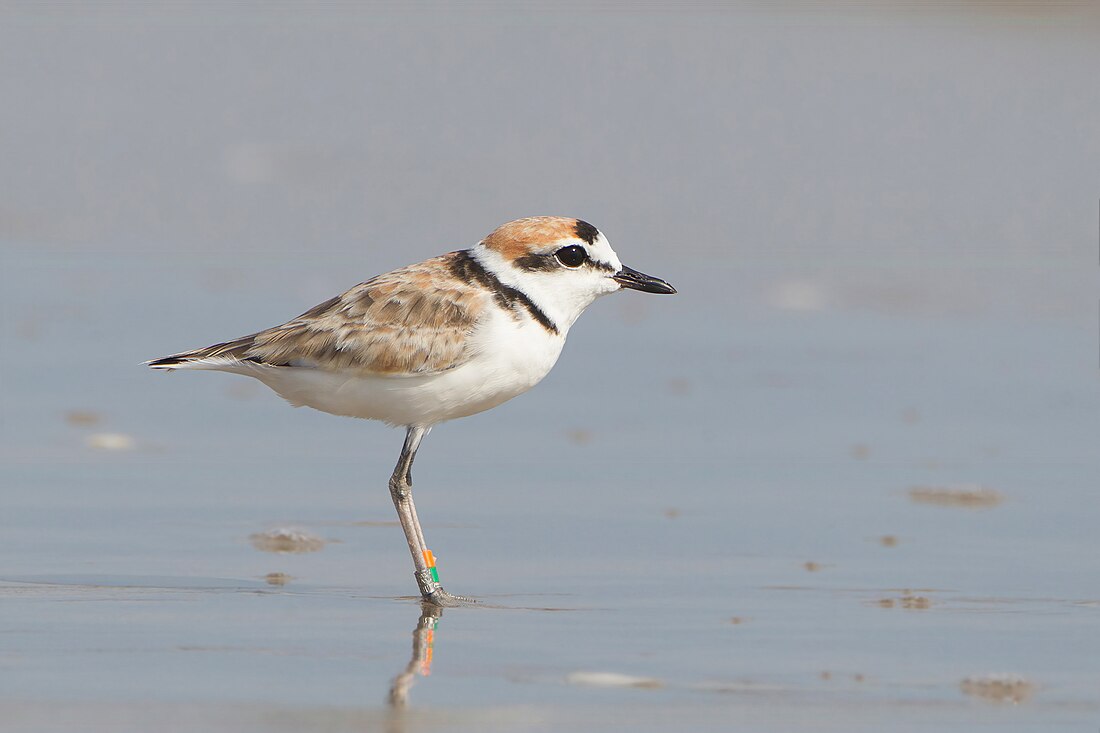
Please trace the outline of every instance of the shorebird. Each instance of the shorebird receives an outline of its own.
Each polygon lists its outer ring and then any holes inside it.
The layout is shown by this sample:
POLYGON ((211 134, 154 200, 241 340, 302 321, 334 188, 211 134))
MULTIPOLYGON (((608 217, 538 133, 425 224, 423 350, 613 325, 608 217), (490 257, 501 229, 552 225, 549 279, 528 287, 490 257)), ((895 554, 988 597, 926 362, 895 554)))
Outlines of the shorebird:
POLYGON ((532 388, 551 370, 561 352, 571 325, 596 298, 625 288, 664 295, 677 292, 670 284, 623 265, 602 233, 589 223, 574 218, 543 216, 520 219, 503 225, 469 249, 452 252, 372 278, 282 324, 240 338, 146 362, 153 369, 207 369, 246 375, 258 379, 295 406, 308 406, 330 414, 379 420, 406 428, 405 441, 388 485, 413 559, 417 584, 423 599, 438 605, 452 605, 468 599, 448 593, 441 586, 433 553, 427 547, 412 496, 411 468, 422 439, 438 423, 488 410, 532 388))

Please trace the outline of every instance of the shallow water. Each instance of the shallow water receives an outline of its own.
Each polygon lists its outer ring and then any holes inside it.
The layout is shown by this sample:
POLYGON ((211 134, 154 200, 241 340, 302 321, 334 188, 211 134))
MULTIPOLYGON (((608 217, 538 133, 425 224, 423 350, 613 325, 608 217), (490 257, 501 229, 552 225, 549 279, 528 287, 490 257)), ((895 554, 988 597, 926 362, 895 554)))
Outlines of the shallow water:
MULTIPOLYGON (((832 17, 794 12, 631 16, 623 33, 614 14, 591 13, 570 41, 538 28, 567 26, 568 16, 453 19, 472 42, 515 43, 504 30, 529 29, 582 101, 598 98, 607 120, 573 130, 591 175, 569 179, 581 158, 555 159, 563 124, 524 120, 543 179, 500 188, 470 159, 472 182, 448 198, 420 171, 458 167, 450 118, 400 131, 401 115, 380 111, 364 133, 352 98, 347 117, 282 108, 279 87, 237 86, 261 50, 299 99, 315 82, 319 109, 341 109, 321 70, 288 60, 315 54, 321 66, 355 58, 381 98, 416 105, 368 61, 430 34, 435 56, 410 58, 407 74, 469 116, 480 83, 518 93, 525 79, 447 37, 442 21, 392 14, 383 35, 376 16, 204 20, 201 15, 19 16, 0 44, 14 58, 47 44, 61 58, 92 48, 87 68, 39 67, 1 77, 11 93, 38 81, 84 114, 59 121, 36 96, 16 119, 26 143, 4 149, 27 186, 3 183, 0 492, 0 730, 673 730, 1093 730, 1100 715, 1100 546, 1097 542, 1100 415, 1096 310, 1096 92, 1052 93, 1043 70, 1091 83, 1097 54, 1091 19, 1068 15, 895 15, 869 10, 832 17), (491 412, 439 427, 427 438, 415 467, 417 505, 447 588, 482 602, 424 617, 386 485, 402 436, 384 426, 291 409, 259 385, 231 375, 148 372, 140 361, 249 332, 285 319, 376 272, 459 245, 511 214, 572 210, 581 203, 631 266, 669 279, 681 293, 668 299, 627 293, 597 302, 575 327, 560 363, 539 388, 491 412), (741 80, 722 91, 729 130, 679 117, 675 106, 635 118, 635 92, 712 84, 731 37, 741 80), (910 98, 924 126, 894 130, 899 157, 875 166, 877 138, 831 107, 800 117, 831 89, 900 125, 910 98), (359 210, 360 172, 373 135, 406 146, 391 187, 359 210), (682 53, 662 67, 633 54, 671 25, 682 53), (621 61, 599 74, 565 51, 600 36, 598 59, 621 61), (87 164, 62 181, 47 162, 71 147, 87 164), (658 162, 685 171, 662 180, 634 158, 640 138, 658 162), (121 155, 110 123, 121 123, 150 170, 121 155), (420 217, 404 186, 427 186, 439 204, 420 217), (1034 162, 1020 178, 997 176, 1003 156, 1034 162), (136 49, 175 48, 147 68, 131 63, 136 49), (226 73, 203 74, 206 47, 220 50, 226 73), (464 58, 481 76, 436 77, 464 58), (964 150, 974 178, 948 175, 964 150), (1009 63, 1038 47, 1037 71, 1009 63), (639 139, 610 134, 630 118, 639 139), (928 78, 957 85, 945 101, 928 78), (96 77, 99 97, 75 81, 96 77), (697 123, 691 141, 669 135, 697 123), (995 65, 1017 72, 1004 87, 995 65), (131 115, 145 108, 153 132, 131 115), (707 149, 714 159, 676 158, 707 149)), ((519 142, 471 133, 470 152, 513 161, 519 142)))
MULTIPOLYGON (((419 613, 406 550, 384 486, 401 434, 379 426, 297 410, 229 375, 145 373, 135 364, 166 336, 123 328, 106 344, 61 321, 37 348, 49 358, 11 370, 26 389, 11 392, 5 446, 3 709, 12 729, 64 729, 87 718, 123 731, 166 716, 180 729, 356 728, 435 729, 594 729, 615 723, 652 731, 674 726, 839 730, 935 726, 963 730, 979 723, 1022 730, 1061 721, 1074 726, 1097 716, 1100 556, 1094 551, 1097 389, 1090 366, 1071 379, 1050 380, 1045 366, 1086 335, 1065 322, 790 313, 758 314, 704 342, 675 327, 697 304, 692 283, 706 274, 680 271, 688 295, 630 325, 605 301, 586 316, 549 383, 493 413, 437 428, 425 445, 415 474, 421 514, 448 588, 480 598, 483 608, 444 610, 436 631, 429 677, 416 665, 405 712, 386 712, 391 681, 408 664, 419 613), (1035 688, 1023 702, 992 702, 963 693, 963 680, 1002 674, 1035 688), (998 492, 1000 502, 927 502, 911 488, 972 493, 975 482, 998 492), (255 538, 280 531, 299 532, 312 552, 274 554, 255 538), (108 428, 134 437, 133 450, 95 450, 84 439, 108 428), (100 425, 67 425, 65 408, 102 411, 100 425), (73 350, 96 355, 78 374, 64 359, 73 350), (591 379, 591 363, 615 369, 616 379, 591 379), (656 334, 667 348, 638 347, 638 336, 656 334)), ((130 311, 129 272, 82 313, 87 323, 130 311)), ((29 299, 65 268, 26 266, 27 278, 5 291, 29 299)), ((181 311, 164 328, 171 333, 203 318, 181 311)), ((175 268, 176 286, 185 291, 197 273, 175 268)), ((274 268, 263 276, 277 282, 294 275, 274 268)), ((151 264, 139 280, 164 278, 151 264)))

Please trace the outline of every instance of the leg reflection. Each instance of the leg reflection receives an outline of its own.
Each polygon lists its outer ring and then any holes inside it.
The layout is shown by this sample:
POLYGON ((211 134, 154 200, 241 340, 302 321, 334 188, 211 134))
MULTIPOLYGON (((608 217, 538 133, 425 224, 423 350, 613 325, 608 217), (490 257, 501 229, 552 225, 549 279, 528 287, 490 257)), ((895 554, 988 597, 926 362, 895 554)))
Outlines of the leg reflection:
POLYGON ((394 708, 402 709, 407 706, 408 693, 417 675, 429 676, 431 668, 435 629, 443 611, 441 606, 428 602, 421 602, 421 613, 416 627, 413 632, 413 647, 411 659, 402 672, 396 676, 392 682, 388 698, 389 705, 394 708))

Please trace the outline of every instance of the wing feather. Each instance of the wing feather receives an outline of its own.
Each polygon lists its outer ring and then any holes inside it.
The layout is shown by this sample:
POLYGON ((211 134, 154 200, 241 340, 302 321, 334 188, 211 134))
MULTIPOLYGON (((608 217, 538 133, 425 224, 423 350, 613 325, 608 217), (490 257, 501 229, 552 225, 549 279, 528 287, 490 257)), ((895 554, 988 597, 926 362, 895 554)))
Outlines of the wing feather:
POLYGON ((469 338, 485 310, 488 297, 484 290, 453 277, 451 266, 458 253, 451 253, 375 277, 283 324, 232 341, 150 362, 150 366, 165 368, 187 366, 187 362, 252 362, 272 366, 291 366, 349 370, 386 376, 421 375, 445 371, 461 365, 471 358, 469 338))

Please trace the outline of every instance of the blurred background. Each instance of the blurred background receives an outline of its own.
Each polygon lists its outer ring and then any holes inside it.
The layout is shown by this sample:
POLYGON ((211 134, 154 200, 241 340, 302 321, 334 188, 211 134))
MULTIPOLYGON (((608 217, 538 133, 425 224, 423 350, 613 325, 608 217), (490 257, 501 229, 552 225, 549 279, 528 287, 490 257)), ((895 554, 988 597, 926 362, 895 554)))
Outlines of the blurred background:
POLYGON ((680 294, 663 299, 628 292, 597 302, 575 326, 559 365, 538 389, 491 412, 437 428, 417 459, 417 505, 449 590, 479 596, 490 609, 447 611, 437 635, 434 676, 418 683, 408 724, 440 729, 636 727, 844 730, 935 724, 946 730, 1092 722, 1100 712, 1098 554, 1100 91, 1100 14, 1093 2, 899 2, 403 4, 5 4, 0 7, 0 533, 0 590, 7 598, 0 706, 13 725, 65 728, 65 714, 135 730, 153 717, 215 729, 267 729, 269 709, 294 710, 301 727, 372 728, 383 716, 388 680, 404 666, 419 612, 406 551, 385 486, 402 437, 384 426, 291 409, 259 385, 231 375, 149 373, 140 362, 276 325, 375 273, 472 244, 505 220, 539 214, 578 216, 601 228, 626 264, 674 283, 680 294), (280 534, 319 541, 296 548, 261 541, 280 534))

